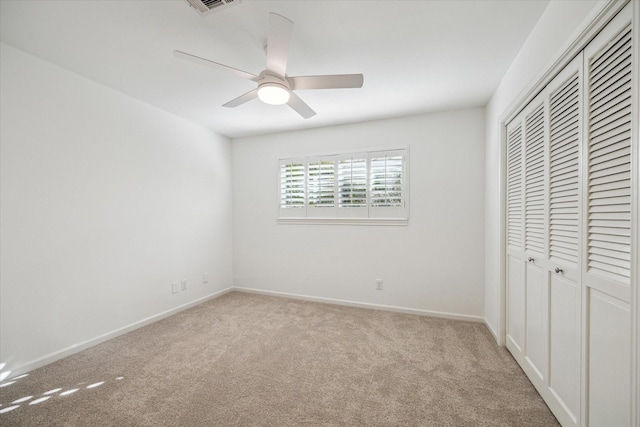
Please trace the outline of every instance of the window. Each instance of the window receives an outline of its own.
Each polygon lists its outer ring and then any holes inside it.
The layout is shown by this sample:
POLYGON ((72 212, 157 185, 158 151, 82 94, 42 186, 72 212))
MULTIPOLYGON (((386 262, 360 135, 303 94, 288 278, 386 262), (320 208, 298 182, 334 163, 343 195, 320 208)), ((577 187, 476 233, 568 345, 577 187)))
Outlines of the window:
POLYGON ((305 208, 305 163, 293 160, 284 164, 281 164, 280 171, 280 183, 281 201, 282 205, 290 209, 296 209, 305 208))
POLYGON ((338 160, 338 199, 340 208, 362 208, 367 207, 367 160, 366 156, 356 157, 350 156, 349 158, 338 160))
POLYGON ((285 159, 279 160, 279 222, 362 223, 406 224, 408 219, 408 172, 407 149, 352 153, 285 159))
POLYGON ((319 208, 334 207, 335 203, 335 166, 334 162, 323 160, 319 160, 308 163, 308 206, 311 208, 319 208))
POLYGON ((401 215, 404 210, 403 177, 404 156, 397 153, 390 154, 385 153, 372 156, 370 160, 370 215, 375 217, 396 216, 401 215))

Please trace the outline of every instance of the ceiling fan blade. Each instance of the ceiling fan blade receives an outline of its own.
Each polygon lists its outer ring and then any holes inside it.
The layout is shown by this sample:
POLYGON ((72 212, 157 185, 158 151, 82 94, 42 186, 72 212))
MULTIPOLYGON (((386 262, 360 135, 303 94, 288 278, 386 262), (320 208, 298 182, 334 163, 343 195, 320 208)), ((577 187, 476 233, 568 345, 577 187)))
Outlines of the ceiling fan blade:
POLYGON ((297 90, 318 89, 358 88, 363 86, 363 74, 343 74, 341 75, 331 75, 307 76, 289 77, 288 79, 293 89, 297 90))
POLYGON ((258 92, 257 88, 256 88, 224 104, 223 107, 227 107, 231 108, 236 107, 249 101, 255 98, 257 98, 257 92, 258 92))
POLYGON ((269 25, 267 45, 267 70, 274 72, 281 76, 285 76, 288 58, 291 34, 293 27, 293 22, 286 18, 275 13, 270 13, 269 18, 269 25))
POLYGON ((238 69, 203 58, 187 53, 178 50, 174 50, 174 55, 178 58, 182 59, 202 65, 208 66, 213 68, 220 69, 232 72, 240 77, 253 81, 258 81, 258 76, 238 69))
POLYGON ((306 103, 293 92, 290 92, 290 98, 287 104, 294 110, 304 118, 307 119, 317 114, 316 112, 309 107, 306 103))

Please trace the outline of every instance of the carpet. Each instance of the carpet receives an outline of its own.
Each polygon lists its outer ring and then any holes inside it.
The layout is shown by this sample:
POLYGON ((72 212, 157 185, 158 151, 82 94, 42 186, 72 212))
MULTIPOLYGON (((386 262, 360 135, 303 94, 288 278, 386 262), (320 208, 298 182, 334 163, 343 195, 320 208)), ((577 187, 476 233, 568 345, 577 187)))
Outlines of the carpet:
POLYGON ((232 292, 35 370, 0 390, 0 410, 18 406, 0 415, 0 426, 415 426, 555 426, 559 424, 508 352, 497 345, 484 324, 334 305, 237 292, 232 292))

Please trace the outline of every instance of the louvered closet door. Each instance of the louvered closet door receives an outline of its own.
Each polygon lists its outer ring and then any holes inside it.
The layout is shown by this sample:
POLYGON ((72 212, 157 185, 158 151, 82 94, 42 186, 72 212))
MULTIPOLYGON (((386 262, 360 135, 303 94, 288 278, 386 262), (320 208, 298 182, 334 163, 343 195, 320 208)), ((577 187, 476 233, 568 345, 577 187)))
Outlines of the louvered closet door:
POLYGON ((632 42, 634 38, 631 28, 631 5, 627 5, 614 19, 585 49, 585 84, 587 139, 586 198, 584 208, 586 217, 583 278, 587 294, 588 359, 588 424, 594 426, 630 426, 631 349, 630 345, 631 201, 631 150, 632 42))
POLYGON ((627 5, 574 60, 567 65, 507 126, 506 218, 507 225, 507 347, 563 426, 629 426, 631 422, 631 299, 632 195, 639 184, 633 181, 632 121, 639 113, 632 111, 632 97, 639 90, 632 88, 632 44, 635 40, 631 25, 631 5, 627 5))
POLYGON ((525 108, 507 127, 507 235, 508 245, 507 270, 507 346, 530 376, 540 383, 544 379, 547 363, 546 346, 547 280, 544 268, 546 245, 546 163, 545 159, 546 141, 545 119, 547 114, 541 94, 525 108))
POLYGON ((581 413, 580 409, 581 317, 580 259, 579 255, 581 214, 581 171, 580 167, 582 132, 582 55, 580 54, 559 73, 547 87, 549 115, 548 184, 548 254, 547 275, 549 279, 548 300, 548 369, 543 396, 556 416, 564 426, 580 425, 581 413))
POLYGON ((507 157, 506 196, 507 246, 507 346, 514 355, 523 353, 525 346, 525 278, 524 243, 524 195, 523 176, 524 172, 523 157, 523 129, 522 120, 519 116, 507 126, 507 157))
POLYGON ((525 256, 527 261, 525 271, 525 345, 524 358, 529 367, 529 375, 541 382, 546 378, 547 362, 547 343, 548 279, 545 266, 546 258, 546 219, 547 169, 545 157, 547 135, 546 124, 548 114, 544 102, 545 93, 542 93, 524 109, 524 190, 525 256))
MULTIPOLYGON (((508 341, 508 348, 561 423, 566 426, 579 425, 580 407, 580 320, 579 259, 578 255, 580 214, 581 76, 582 60, 580 55, 570 63, 523 111, 509 126, 514 129, 521 129, 521 134, 508 132, 508 142, 520 143, 520 149, 509 144, 508 161, 507 189, 514 188, 507 195, 508 237, 517 242, 518 224, 522 223, 522 265, 515 262, 518 252, 511 249, 508 267, 514 269, 523 265, 521 277, 512 273, 508 275, 508 321, 522 321, 523 345, 515 346, 513 335, 508 341), (521 166, 513 166, 519 149, 521 166), (521 205, 516 204, 519 190, 521 194, 521 205), (522 214, 518 216, 518 206, 522 206, 522 214)), ((518 329, 508 324, 508 330, 518 329)))

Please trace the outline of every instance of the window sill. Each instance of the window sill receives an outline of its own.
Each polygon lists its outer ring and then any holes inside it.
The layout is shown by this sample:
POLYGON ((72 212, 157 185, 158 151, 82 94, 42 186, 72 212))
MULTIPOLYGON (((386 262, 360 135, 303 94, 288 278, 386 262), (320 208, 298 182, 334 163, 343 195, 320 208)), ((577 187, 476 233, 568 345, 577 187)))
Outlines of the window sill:
POLYGON ((373 225, 396 226, 408 226, 408 218, 311 218, 305 217, 303 218, 277 218, 277 224, 290 225, 298 224, 311 225, 373 225))

